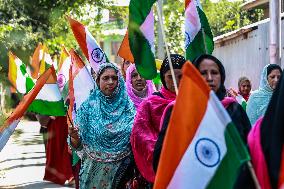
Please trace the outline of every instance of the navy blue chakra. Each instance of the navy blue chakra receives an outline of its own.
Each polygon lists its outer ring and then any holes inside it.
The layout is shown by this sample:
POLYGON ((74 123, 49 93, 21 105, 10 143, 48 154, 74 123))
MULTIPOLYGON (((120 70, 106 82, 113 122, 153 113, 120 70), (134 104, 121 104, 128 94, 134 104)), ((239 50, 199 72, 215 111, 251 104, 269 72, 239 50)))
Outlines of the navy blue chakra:
POLYGON ((187 32, 185 32, 185 49, 187 49, 191 41, 189 40, 191 40, 190 37, 189 33, 187 32))
POLYGON ((214 167, 219 164, 221 156, 219 146, 212 140, 208 138, 202 138, 198 140, 195 145, 195 154, 197 158, 198 161, 203 165, 207 167, 214 167))
POLYGON ((58 74, 57 79, 57 83, 59 87, 59 88, 63 88, 66 83, 66 79, 64 75, 62 74, 58 74))
POLYGON ((105 55, 101 49, 99 48, 95 48, 92 52, 91 54, 92 58, 95 63, 101 63, 104 59, 105 55))

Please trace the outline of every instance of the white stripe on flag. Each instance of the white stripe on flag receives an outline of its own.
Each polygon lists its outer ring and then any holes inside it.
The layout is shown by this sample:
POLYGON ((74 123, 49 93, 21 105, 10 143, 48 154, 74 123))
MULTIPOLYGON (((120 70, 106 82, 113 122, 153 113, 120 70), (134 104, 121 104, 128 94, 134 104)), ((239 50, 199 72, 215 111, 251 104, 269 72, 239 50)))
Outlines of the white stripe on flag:
POLYGON ((220 163, 224 157, 227 151, 224 132, 225 133, 226 126, 230 123, 230 119, 226 112, 222 112, 223 107, 220 108, 221 103, 211 91, 209 100, 207 106, 206 112, 194 137, 191 143, 187 149, 173 176, 168 188, 177 189, 175 188, 184 189, 204 189, 209 183, 217 170, 220 163))
POLYGON ((69 71, 71 63, 71 56, 70 56, 66 58, 62 64, 62 66, 60 70, 57 75, 57 83, 60 89, 60 91, 62 91, 64 87, 69 80, 69 71))
POLYGON ((154 37, 154 20, 153 9, 152 9, 141 26, 140 25, 140 29, 143 34, 147 40, 151 48, 151 52, 152 50, 153 54, 155 54, 154 37))
POLYGON ((47 64, 52 65, 53 65, 53 61, 50 55, 51 54, 45 53, 44 58, 44 60, 47 64))
POLYGON ((62 100, 62 97, 57 84, 45 84, 42 88, 38 94, 35 99, 42 100, 46 101, 55 102, 62 100))
POLYGON ((17 120, 13 121, 1 134, 0 132, 0 153, 8 141, 10 137, 13 133, 15 129, 20 121, 21 120, 17 120))
POLYGON ((186 41, 186 48, 194 39, 198 33, 201 29, 201 24, 199 16, 197 9, 195 0, 191 0, 191 1, 185 11, 185 23, 186 41))
POLYGON ((26 78, 23 74, 20 69, 20 66, 23 64, 21 60, 17 58, 15 58, 15 63, 17 66, 17 70, 16 85, 17 90, 21 93, 24 94, 26 93, 26 78))
POLYGON ((97 72, 100 64, 105 63, 106 61, 106 56, 102 50, 98 45, 97 41, 95 39, 88 30, 87 27, 85 27, 86 39, 87 46, 89 59, 90 64, 93 69, 97 72))
POLYGON ((94 89, 94 83, 86 67, 82 68, 74 79, 73 82, 74 91, 75 105, 76 110, 78 110, 81 105, 89 96, 92 89, 94 89))

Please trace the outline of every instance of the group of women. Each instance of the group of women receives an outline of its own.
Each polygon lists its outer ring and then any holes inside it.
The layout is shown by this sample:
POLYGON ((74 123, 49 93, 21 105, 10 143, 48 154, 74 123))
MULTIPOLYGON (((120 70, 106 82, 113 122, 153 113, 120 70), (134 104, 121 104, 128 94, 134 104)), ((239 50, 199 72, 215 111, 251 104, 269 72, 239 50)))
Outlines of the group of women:
MULTIPOLYGON (((96 84, 95 89, 81 106, 76 114, 75 127, 69 127, 69 144, 72 149, 76 151, 81 160, 81 165, 79 179, 80 188, 87 189, 146 188, 152 188, 155 178, 155 172, 159 162, 159 158, 171 113, 176 97, 175 89, 168 58, 163 61, 160 71, 160 75, 162 87, 157 91, 152 81, 147 81, 140 76, 136 69, 134 64, 131 64, 125 72, 125 80, 123 75, 116 65, 111 63, 102 64, 96 74, 96 84)), ((262 95, 269 97, 269 92, 273 93, 273 88, 277 81, 278 75, 283 71, 275 67, 266 66, 259 91, 250 95, 246 86, 242 91, 247 94, 246 99, 248 99, 248 116, 242 106, 233 98, 227 97, 227 91, 224 85, 226 76, 224 67, 220 61, 214 56, 205 54, 195 59, 194 64, 210 87, 215 93, 226 109, 235 124, 244 143, 247 144, 247 137, 251 128, 251 125, 257 117, 264 114, 265 108, 262 102, 262 95), (250 116, 250 111, 257 115, 250 116), (260 108, 256 107, 258 104, 260 108)), ((178 86, 182 76, 182 68, 186 61, 183 56, 173 53, 170 57, 173 66, 175 78, 178 86)), ((247 166, 243 166, 234 188, 254 188, 247 166)), ((239 86, 246 85, 245 78, 239 81, 239 86)))

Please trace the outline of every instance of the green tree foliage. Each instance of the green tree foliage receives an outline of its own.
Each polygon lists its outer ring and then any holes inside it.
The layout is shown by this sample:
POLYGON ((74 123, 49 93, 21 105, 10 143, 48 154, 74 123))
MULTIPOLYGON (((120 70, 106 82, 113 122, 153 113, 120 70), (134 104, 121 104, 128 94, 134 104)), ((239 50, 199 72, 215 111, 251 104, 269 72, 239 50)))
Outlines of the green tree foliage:
POLYGON ((184 52, 184 1, 182 0, 168 0, 166 1, 164 0, 163 13, 164 13, 165 23, 165 30, 168 40, 168 44, 170 49, 172 53, 178 53, 183 54, 184 52))
MULTIPOLYGON (((234 1, 220 0, 216 3, 209 0, 201 0, 201 4, 210 24, 213 35, 215 37, 231 31, 235 30, 244 26, 258 21, 262 19, 263 14, 262 10, 245 11, 241 9, 242 1, 234 1)), ((184 36, 183 32, 184 28, 184 0, 164 0, 164 8, 165 24, 165 28, 169 42, 170 47, 172 52, 183 53, 184 51, 184 36)))
POLYGON ((70 16, 81 21, 89 27, 94 36, 99 37, 104 27, 110 27, 101 23, 103 9, 108 9, 113 16, 118 18, 115 23, 121 27, 122 27, 127 17, 128 10, 124 8, 111 6, 113 1, 109 0, 58 0, 0 0, 0 81, 6 80, 8 61, 7 52, 11 50, 16 53, 16 55, 26 63, 28 63, 31 55, 39 42, 43 43, 47 45, 51 54, 56 56, 60 51, 61 45, 63 44, 68 48, 74 48, 79 49, 65 16, 70 16))
POLYGON ((209 0, 201 0, 203 8, 210 24, 212 32, 214 36, 218 36, 223 34, 240 28, 246 25, 259 21, 263 16, 263 11, 262 11, 258 9, 251 11, 246 11, 242 10, 241 5, 244 2, 240 1, 235 1, 231 2, 226 0, 221 0, 216 3, 214 3, 209 0))

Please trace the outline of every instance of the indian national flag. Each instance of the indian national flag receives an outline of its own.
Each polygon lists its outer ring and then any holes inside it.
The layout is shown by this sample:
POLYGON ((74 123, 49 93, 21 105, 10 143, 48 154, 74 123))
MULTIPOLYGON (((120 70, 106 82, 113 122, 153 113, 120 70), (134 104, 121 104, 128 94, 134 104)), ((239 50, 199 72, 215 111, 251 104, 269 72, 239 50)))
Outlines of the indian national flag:
POLYGON ((8 78, 14 88, 16 88, 17 91, 22 94, 26 94, 28 92, 33 88, 34 84, 34 82, 30 75, 28 74, 26 66, 18 57, 11 52, 9 52, 9 65, 8 78))
POLYGON ((202 54, 212 54, 214 47, 213 36, 208 21, 204 12, 203 11, 199 0, 185 0, 185 43, 186 55, 186 59, 192 61, 197 57, 202 54))
POLYGON ((230 88, 228 91, 229 94, 234 98, 235 98, 238 103, 242 106, 245 111, 246 109, 247 103, 245 99, 244 99, 242 95, 238 94, 233 88, 230 88))
POLYGON ((10 116, 4 123, 0 128, 0 151, 3 149, 12 134, 20 121, 21 118, 24 114, 29 106, 36 97, 41 89, 44 85, 52 72, 51 68, 50 68, 37 80, 35 85, 33 89, 27 94, 25 95, 19 104, 14 111, 10 116))
POLYGON ((58 85, 63 98, 65 100, 68 95, 68 87, 69 75, 69 71, 71 64, 71 57, 70 55, 64 46, 62 48, 60 57, 58 65, 58 70, 59 70, 57 74, 57 83, 58 85))
POLYGON ((95 39, 91 34, 87 28, 86 26, 75 20, 70 17, 68 17, 68 19, 74 35, 83 53, 90 63, 91 67, 97 72, 100 64, 107 62, 108 62, 108 59, 106 55, 100 47, 95 39))
POLYGON ((183 70, 183 77, 180 84, 178 96, 171 117, 165 138, 159 164, 154 186, 155 189, 163 189, 167 188, 178 189, 202 189, 206 188, 215 189, 219 188, 226 189, 232 189, 238 175, 238 169, 243 163, 249 160, 249 155, 239 135, 228 114, 218 99, 213 91, 210 91, 209 87, 195 67, 189 63, 185 63, 183 70))
POLYGON ((88 98, 91 92, 94 88, 94 82, 90 73, 82 60, 78 54, 72 49, 71 48, 70 53, 72 60, 72 65, 70 69, 69 76, 69 93, 70 101, 69 110, 70 116, 71 114, 74 120, 74 117, 76 112, 80 107, 83 102, 88 98))
POLYGON ((50 55, 46 46, 40 43, 35 50, 34 54, 33 54, 31 66, 32 68, 32 78, 36 79, 42 74, 51 66, 53 65, 53 61, 50 55))
POLYGON ((50 67, 51 71, 51 73, 47 81, 38 94, 35 99, 30 105, 28 109, 28 111, 43 115, 54 116, 62 116, 66 115, 66 108, 65 110, 63 99, 60 92, 59 88, 57 84, 57 80, 55 70, 52 65, 52 67, 50 67))
POLYGON ((129 17, 128 36, 130 48, 138 71, 141 76, 146 79, 152 79, 156 77, 157 73, 155 62, 155 58, 154 35, 154 17, 152 7, 156 0, 131 0, 129 7, 129 17))
POLYGON ((247 103, 243 97, 239 94, 238 93, 236 97, 235 97, 238 103, 242 106, 245 111, 246 109, 247 103))

